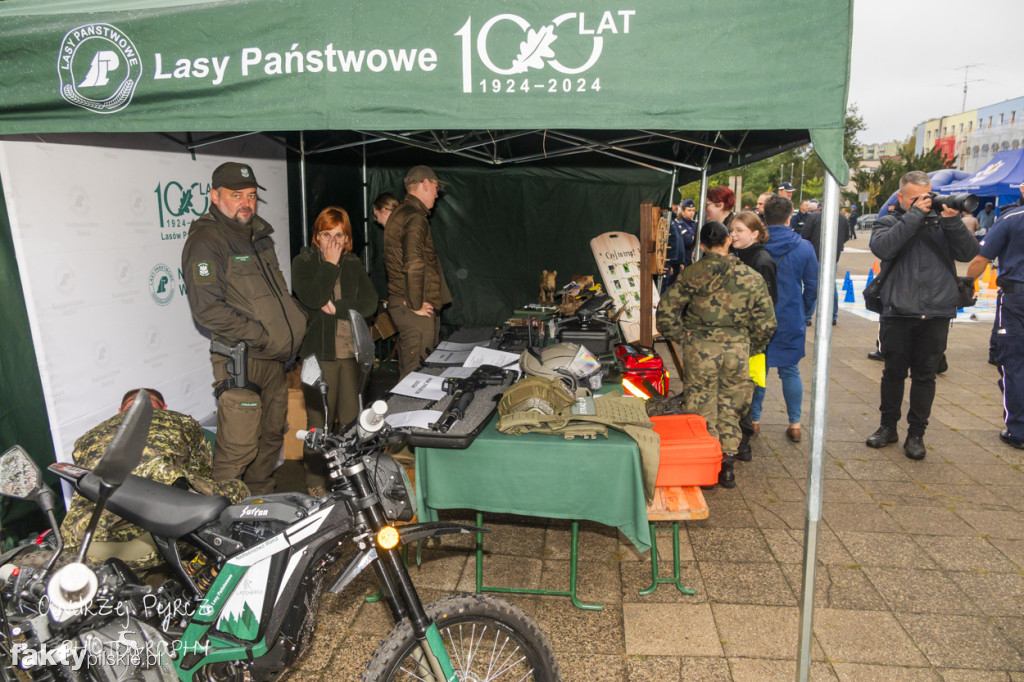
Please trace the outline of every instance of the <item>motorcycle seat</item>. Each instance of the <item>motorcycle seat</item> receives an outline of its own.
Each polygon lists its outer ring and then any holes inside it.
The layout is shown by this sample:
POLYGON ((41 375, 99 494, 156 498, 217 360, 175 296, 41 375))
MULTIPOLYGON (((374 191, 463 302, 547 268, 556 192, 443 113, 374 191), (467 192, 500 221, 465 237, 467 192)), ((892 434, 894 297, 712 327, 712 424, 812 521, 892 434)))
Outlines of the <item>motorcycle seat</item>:
MULTIPOLYGON (((125 481, 113 494, 107 502, 106 509, 160 538, 177 539, 217 519, 230 502, 226 497, 199 494, 130 474, 125 481)), ((88 499, 95 502, 99 493, 99 479, 90 473, 78 480, 77 488, 88 499)))

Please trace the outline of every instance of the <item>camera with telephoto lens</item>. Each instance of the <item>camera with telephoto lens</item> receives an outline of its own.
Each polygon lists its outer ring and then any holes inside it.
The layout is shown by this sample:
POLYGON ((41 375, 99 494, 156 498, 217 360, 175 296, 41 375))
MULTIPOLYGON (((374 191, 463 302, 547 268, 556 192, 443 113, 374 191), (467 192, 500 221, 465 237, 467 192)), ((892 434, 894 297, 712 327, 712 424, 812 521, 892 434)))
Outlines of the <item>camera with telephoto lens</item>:
POLYGON ((962 211, 974 212, 977 208, 979 204, 978 197, 973 194, 964 194, 942 195, 933 192, 929 195, 932 200, 932 210, 939 212, 946 207, 962 211))

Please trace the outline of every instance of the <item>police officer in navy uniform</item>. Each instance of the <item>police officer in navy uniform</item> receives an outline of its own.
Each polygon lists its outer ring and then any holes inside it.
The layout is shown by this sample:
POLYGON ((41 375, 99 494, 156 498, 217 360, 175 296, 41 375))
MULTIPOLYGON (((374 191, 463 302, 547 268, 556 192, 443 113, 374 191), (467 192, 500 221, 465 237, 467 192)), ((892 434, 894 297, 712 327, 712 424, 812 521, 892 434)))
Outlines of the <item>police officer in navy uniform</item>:
MULTIPOLYGON (((996 317, 994 322, 990 347, 993 361, 1000 373, 999 385, 1004 395, 1004 415, 1006 427, 1000 434, 1000 439, 1015 448, 1024 450, 1024 204, 1019 203, 1016 207, 1002 214, 985 236, 980 245, 979 253, 969 265, 967 275, 976 278, 984 271, 986 265, 998 258, 1000 272, 997 282, 1000 289, 997 295, 996 317)), ((1024 195, 1024 182, 1019 187, 1024 195)))

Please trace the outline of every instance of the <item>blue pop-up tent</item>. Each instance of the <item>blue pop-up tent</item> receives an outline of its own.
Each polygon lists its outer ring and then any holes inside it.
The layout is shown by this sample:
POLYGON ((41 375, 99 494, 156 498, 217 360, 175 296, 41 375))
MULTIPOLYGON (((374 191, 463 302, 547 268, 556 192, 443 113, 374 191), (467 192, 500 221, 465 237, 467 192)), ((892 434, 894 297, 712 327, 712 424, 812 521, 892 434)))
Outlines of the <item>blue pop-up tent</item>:
POLYGON ((984 168, 969 177, 939 187, 938 191, 949 194, 954 193, 973 193, 983 199, 992 197, 996 206, 1000 206, 1015 202, 1020 196, 1019 187, 1024 180, 1024 149, 998 152, 984 168))

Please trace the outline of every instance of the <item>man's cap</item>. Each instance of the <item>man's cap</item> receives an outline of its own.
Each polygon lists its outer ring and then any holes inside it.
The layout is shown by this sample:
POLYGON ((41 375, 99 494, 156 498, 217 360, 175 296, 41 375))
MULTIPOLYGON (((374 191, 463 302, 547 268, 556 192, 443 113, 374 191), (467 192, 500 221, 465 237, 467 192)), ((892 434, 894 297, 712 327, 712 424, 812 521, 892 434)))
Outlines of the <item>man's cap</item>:
POLYGON ((432 180, 437 182, 439 190, 443 188, 448 184, 439 179, 433 170, 429 167, 425 165, 419 165, 411 168, 405 177, 404 184, 407 185, 417 184, 425 180, 432 180))
POLYGON ((987 207, 994 206, 993 202, 988 202, 984 205, 987 207))
POLYGON ((222 187, 234 190, 256 187, 262 190, 267 189, 257 183, 253 170, 249 165, 235 162, 226 162, 217 167, 213 172, 211 185, 214 189, 222 187))
POLYGON ((685 199, 681 204, 681 208, 695 207, 695 202, 691 199, 685 199))
POLYGON ((811 199, 809 202, 810 206, 821 207, 822 205, 820 201, 816 199, 811 199))
POLYGON ((794 192, 795 190, 794 186, 788 182, 781 182, 777 190, 781 191, 794 192))
POLYGON ((857 206, 856 205, 852 205, 851 208, 851 210, 857 209, 857 206))

